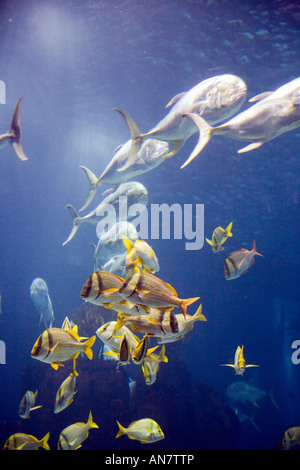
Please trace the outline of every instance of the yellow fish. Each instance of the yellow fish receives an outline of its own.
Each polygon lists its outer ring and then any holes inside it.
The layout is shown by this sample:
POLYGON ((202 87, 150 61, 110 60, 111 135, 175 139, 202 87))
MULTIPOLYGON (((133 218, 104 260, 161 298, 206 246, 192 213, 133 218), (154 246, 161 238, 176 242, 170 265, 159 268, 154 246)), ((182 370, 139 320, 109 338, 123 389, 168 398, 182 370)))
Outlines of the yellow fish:
POLYGON ((182 339, 188 332, 192 330, 196 321, 207 321, 206 317, 202 313, 202 305, 201 303, 195 314, 191 316, 187 314, 185 318, 182 314, 177 314, 175 315, 177 322, 178 328, 178 332, 168 336, 158 338, 157 341, 160 344, 173 342, 182 339))
POLYGON ((284 434, 282 441, 282 447, 287 450, 291 447, 293 446, 300 445, 300 426, 296 426, 298 427, 292 427, 287 429, 284 434))
POLYGON ((73 360, 73 370, 70 374, 63 382, 60 386, 58 390, 56 395, 54 409, 54 413, 56 414, 60 412, 69 406, 73 401, 73 397, 75 393, 76 382, 76 378, 78 374, 75 370, 75 360, 73 360))
POLYGON ((253 367, 259 367, 258 365, 248 364, 246 364, 243 352, 244 348, 244 346, 240 347, 241 346, 238 346, 235 353, 234 360, 234 364, 222 364, 222 366, 226 366, 234 368, 235 370, 236 375, 241 375, 241 377, 244 373, 246 368, 253 367))
POLYGON ((225 259, 224 270, 225 279, 228 280, 236 279, 246 272, 253 264, 255 255, 264 256, 256 251, 256 245, 254 240, 252 250, 250 251, 244 248, 233 252, 229 254, 227 258, 225 259))
POLYGON ((81 351, 91 360, 93 356, 92 347, 97 336, 93 336, 84 342, 80 342, 82 338, 78 337, 77 324, 71 330, 67 330, 58 328, 50 328, 44 331, 39 337, 33 347, 31 353, 31 357, 45 363, 50 363, 53 368, 57 370, 58 366, 63 366, 62 362, 71 359, 76 359, 81 351))
POLYGON ((123 299, 119 294, 118 289, 121 287, 124 280, 123 278, 109 272, 100 270, 95 272, 90 275, 82 288, 80 295, 81 298, 88 302, 98 305, 112 304, 113 303, 122 301, 123 299))
POLYGON ((146 273, 136 273, 124 280, 124 281, 119 290, 120 295, 127 300, 137 305, 156 308, 161 310, 172 309, 176 306, 180 309, 185 317, 187 306, 195 302, 199 297, 184 299, 180 299, 177 295, 177 293, 173 287, 169 284, 156 277, 152 274, 144 272, 146 273))
POLYGON ((231 228, 232 230, 232 223, 233 225, 232 221, 225 230, 221 227, 217 227, 214 231, 212 236, 212 240, 210 240, 206 238, 207 243, 208 243, 212 246, 212 250, 215 254, 216 253, 224 249, 224 247, 222 246, 227 239, 228 237, 232 237, 231 228))
POLYGON ((31 435, 22 433, 17 433, 10 436, 7 440, 2 450, 37 450, 40 446, 46 450, 50 450, 48 442, 50 435, 49 431, 40 441, 35 437, 31 435))
POLYGON ((73 424, 65 428, 60 434, 58 444, 58 450, 76 450, 80 448, 84 440, 86 440, 89 434, 89 430, 92 428, 100 428, 97 424, 93 422, 92 413, 90 411, 87 423, 79 422, 73 424))
POLYGON ((34 406, 38 392, 37 389, 35 393, 31 391, 27 391, 24 395, 21 401, 19 408, 19 416, 25 419, 29 418, 30 412, 34 410, 38 409, 42 407, 42 405, 36 406, 34 406))
POLYGON ((147 334, 152 336, 161 337, 173 335, 173 334, 178 332, 178 328, 177 321, 175 315, 172 311, 161 311, 156 309, 152 309, 148 315, 128 316, 123 314, 119 314, 116 327, 116 332, 122 326, 127 323, 129 323, 132 330, 136 332, 147 334))
POLYGON ((139 272, 142 267, 144 271, 153 273, 159 271, 160 267, 157 257, 154 251, 146 241, 139 239, 135 240, 135 243, 128 238, 123 239, 124 244, 127 249, 126 262, 126 271, 130 273, 139 272))
POLYGON ((163 345, 158 356, 152 355, 152 357, 155 356, 155 360, 152 359, 147 357, 146 358, 142 366, 143 375, 144 375, 145 382, 147 385, 151 385, 156 381, 157 375, 161 361, 162 362, 168 363, 168 359, 166 355, 165 354, 165 345, 163 345))
POLYGON ((145 419, 141 419, 137 421, 132 422, 127 428, 123 427, 117 420, 117 422, 119 429, 118 434, 117 432, 116 438, 124 434, 125 434, 131 439, 139 440, 143 444, 155 442, 165 438, 164 434, 157 422, 151 419, 147 418, 145 419))

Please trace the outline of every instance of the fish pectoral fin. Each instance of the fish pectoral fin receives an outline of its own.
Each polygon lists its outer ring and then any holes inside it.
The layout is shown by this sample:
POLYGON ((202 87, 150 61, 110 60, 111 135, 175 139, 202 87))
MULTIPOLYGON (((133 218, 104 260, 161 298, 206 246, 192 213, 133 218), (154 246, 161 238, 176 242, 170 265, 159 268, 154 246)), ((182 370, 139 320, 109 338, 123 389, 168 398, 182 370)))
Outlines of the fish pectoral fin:
POLYGON ((212 240, 210 240, 206 238, 204 239, 206 240, 208 244, 212 246, 213 244, 212 240))
POLYGON ((124 165, 120 168, 117 169, 118 172, 123 172, 129 168, 135 163, 137 154, 140 148, 142 141, 143 140, 139 138, 135 140, 133 140, 131 141, 131 145, 127 160, 126 161, 124 165))
POLYGON ((253 103, 251 102, 256 102, 260 101, 265 98, 271 95, 273 93, 271 92, 264 92, 262 93, 261 93, 255 96, 248 100, 248 102, 253 103))
POLYGON ((92 201, 96 193, 96 192, 98 185, 98 179, 94 173, 86 167, 81 165, 78 167, 83 169, 88 179, 90 186, 90 188, 84 204, 79 210, 79 212, 81 212, 89 206, 89 205, 92 201))
POLYGON ((58 367, 61 366, 63 367, 64 365, 63 363, 57 362, 53 362, 52 364, 51 362, 51 367, 55 369, 56 370, 58 370, 58 367))
POLYGON ((109 288, 111 289, 107 289, 102 292, 104 294, 110 293, 114 293, 118 292, 119 289, 117 288, 109 288))
POLYGON ((258 365, 249 364, 245 365, 245 368, 252 367, 261 367, 258 365))
POLYGON ((130 116, 122 110, 118 108, 112 108, 116 111, 120 113, 123 117, 129 129, 132 141, 127 161, 125 163, 122 167, 117 170, 119 173, 124 171, 134 164, 136 156, 144 139, 141 134, 140 130, 136 124, 130 116))
POLYGON ((221 366, 225 366, 234 368, 236 367, 232 364, 220 364, 221 366))
POLYGON ((40 408, 44 405, 40 405, 38 406, 37 406, 30 408, 30 412, 40 408))
POLYGON ((241 149, 239 149, 237 153, 244 153, 250 151, 251 151, 258 148, 264 144, 264 142, 254 142, 256 143, 252 143, 241 149))

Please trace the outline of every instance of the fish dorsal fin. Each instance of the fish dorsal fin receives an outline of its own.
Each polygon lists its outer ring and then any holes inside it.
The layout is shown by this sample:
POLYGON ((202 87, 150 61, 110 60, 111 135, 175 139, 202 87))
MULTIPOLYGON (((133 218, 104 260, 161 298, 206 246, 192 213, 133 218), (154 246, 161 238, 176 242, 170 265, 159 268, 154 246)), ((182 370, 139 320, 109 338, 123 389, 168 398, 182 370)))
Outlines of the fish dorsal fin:
POLYGON ((172 285, 166 282, 165 283, 170 290, 171 290, 175 297, 176 296, 177 298, 177 294, 178 295, 176 291, 172 285))
POLYGON ((72 329, 66 330, 72 337, 78 341, 80 340, 80 339, 78 335, 78 326, 76 325, 74 325, 72 329))
POLYGON ((141 135, 141 133, 138 127, 131 117, 125 112, 119 108, 114 108, 112 109, 120 113, 123 117, 127 125, 130 132, 131 138, 132 139, 134 140, 140 137, 141 135))
POLYGON ((172 106, 180 100, 186 93, 187 92, 182 92, 177 94, 167 103, 166 108, 170 107, 172 106))

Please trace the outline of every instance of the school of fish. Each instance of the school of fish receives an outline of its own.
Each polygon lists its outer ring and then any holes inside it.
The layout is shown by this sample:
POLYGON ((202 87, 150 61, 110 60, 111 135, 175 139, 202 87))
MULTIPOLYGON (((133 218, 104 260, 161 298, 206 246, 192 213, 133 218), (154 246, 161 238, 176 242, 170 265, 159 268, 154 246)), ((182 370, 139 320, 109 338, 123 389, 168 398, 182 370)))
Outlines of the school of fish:
MULTIPOLYGON (((130 223, 130 211, 108 230, 97 231, 98 245, 92 244, 94 252, 94 270, 83 284, 80 294, 81 300, 102 306, 111 311, 111 321, 99 326, 92 338, 79 337, 78 327, 66 317, 61 327, 53 326, 55 319, 46 281, 35 277, 30 286, 30 296, 40 317, 39 326, 43 325, 47 328, 39 335, 31 350, 30 357, 49 365, 56 370, 67 361, 72 361, 73 369, 57 390, 53 412, 57 415, 73 402, 78 377, 76 362, 82 354, 92 361, 94 344, 97 338, 102 342, 102 357, 116 360, 118 367, 134 364, 141 368, 146 385, 155 384, 161 363, 168 364, 166 352, 169 343, 181 340, 193 329, 195 323, 206 321, 200 303, 191 315, 187 310, 200 299, 198 291, 193 298, 185 298, 184 292, 177 293, 174 287, 156 275, 160 268, 160 263, 152 247, 138 236, 135 225, 130 223)), ((249 142, 239 153, 256 149, 284 133, 300 127, 300 78, 296 78, 272 92, 262 93, 249 100, 251 106, 240 112, 246 97, 247 85, 241 78, 229 73, 203 80, 188 91, 175 95, 166 106, 169 110, 165 117, 146 133, 142 133, 131 117, 123 110, 114 108, 124 119, 130 133, 130 139, 118 148, 99 178, 87 167, 80 165, 87 176, 90 187, 83 205, 78 212, 71 204, 67 205, 73 220, 72 230, 62 245, 71 242, 83 222, 98 225, 106 211, 112 207, 119 216, 123 214, 120 200, 125 197, 128 208, 138 205, 140 214, 146 207, 149 197, 146 187, 132 178, 156 168, 168 158, 173 157, 193 134, 199 131, 199 141, 181 168, 186 167, 204 148, 215 134, 225 135, 231 138, 249 142), (104 193, 103 201, 85 216, 79 215, 92 201, 100 184, 113 186, 104 193)), ((148 445, 165 438, 165 435, 158 423, 150 417, 130 422, 126 427, 116 422, 117 431, 116 438, 124 435, 148 445)), ((226 256, 224 262, 224 280, 234 280, 246 273, 253 264, 255 256, 264 256, 256 251, 256 244, 254 240, 251 250, 241 247, 226 256)), ((57 447, 60 451, 79 449, 91 430, 99 428, 90 411, 87 421, 74 423, 60 432, 57 447)), ((277 408, 273 396, 240 378, 228 387, 226 394, 233 403, 248 401, 257 406, 257 401, 268 394, 277 408)), ((0 149, 11 144, 20 161, 27 161, 21 142, 21 126, 20 122, 22 95, 16 104, 9 130, 0 136, 0 149)), ((16 433, 10 436, 4 446, 5 450, 49 449, 49 431, 41 440, 29 434, 16 433)), ((218 226, 206 240, 215 254, 223 251, 226 240, 232 236, 233 221, 224 229, 218 226)), ((232 363, 220 364, 234 369, 236 375, 243 377, 246 369, 260 366, 246 363, 243 346, 237 346, 232 363)), ((35 404, 38 392, 28 390, 20 401, 19 416, 27 420, 31 412, 43 407, 35 404)), ((282 441, 282 448, 287 449, 300 443, 299 427, 286 429, 282 441)))

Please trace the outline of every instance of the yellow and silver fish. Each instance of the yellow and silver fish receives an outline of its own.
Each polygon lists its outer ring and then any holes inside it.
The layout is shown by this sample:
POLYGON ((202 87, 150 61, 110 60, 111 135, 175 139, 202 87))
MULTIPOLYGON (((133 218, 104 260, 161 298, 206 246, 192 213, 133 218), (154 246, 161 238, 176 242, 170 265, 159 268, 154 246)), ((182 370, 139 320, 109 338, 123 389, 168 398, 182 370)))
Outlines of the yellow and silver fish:
POLYGON ((232 237, 231 228, 232 230, 232 222, 227 226, 226 230, 221 227, 217 227, 214 231, 212 236, 212 240, 210 240, 206 238, 207 243, 211 245, 212 246, 212 250, 215 254, 216 253, 224 249, 223 245, 227 239, 228 237, 232 237))
POLYGON ((127 332, 123 333, 120 343, 119 354, 119 359, 120 363, 124 365, 129 364, 131 356, 131 349, 130 344, 128 339, 127 338, 126 333, 127 332))
POLYGON ((253 264, 255 255, 264 256, 256 251, 256 245, 254 240, 253 246, 251 251, 243 248, 239 250, 233 252, 229 254, 227 258, 225 259, 224 270, 225 279, 228 280, 236 279, 246 272, 253 264))
POLYGON ((164 439, 164 434, 157 422, 148 418, 144 418, 146 419, 141 419, 137 421, 132 422, 127 428, 123 427, 117 420, 117 422, 119 429, 118 434, 117 432, 116 438, 120 437, 121 435, 125 434, 131 439, 139 440, 142 444, 152 443, 164 439))
POLYGON ((300 426, 295 426, 297 427, 291 427, 286 430, 283 437, 282 442, 282 448, 287 450, 294 446, 299 445, 300 445, 300 426))
POLYGON ((42 407, 42 405, 36 406, 35 405, 36 398, 38 393, 37 389, 34 394, 32 391, 27 391, 24 395, 20 403, 19 410, 19 416, 24 419, 25 419, 29 418, 30 412, 34 410, 38 409, 42 407))
POLYGON ((105 271, 100 270, 95 272, 90 275, 82 288, 80 295, 81 298, 88 302, 98 305, 112 304, 123 300, 123 298, 119 293, 119 288, 123 285, 124 279, 112 273, 105 271))
POLYGON ((75 369, 75 359, 73 365, 73 370, 67 378, 63 381, 58 390, 56 394, 54 409, 54 413, 56 414, 62 411, 70 405, 73 401, 74 394, 77 392, 75 391, 76 385, 76 378, 78 374, 75 369))
POLYGON ((126 279, 125 279, 119 290, 120 295, 124 298, 137 305, 145 306, 151 308, 151 307, 163 310, 169 309, 173 309, 174 307, 178 307, 184 315, 186 314, 187 306, 195 302, 199 297, 184 299, 180 299, 177 295, 177 293, 173 287, 169 284, 149 273, 136 273, 126 279))
POLYGON ((178 332, 173 334, 172 336, 170 335, 163 337, 158 338, 157 341, 159 344, 168 343, 180 340, 190 331, 192 330, 196 321, 207 321, 206 317, 202 313, 202 305, 201 303, 195 314, 191 316, 187 314, 185 318, 182 314, 177 314, 175 315, 178 326, 178 332))
POLYGON ((84 342, 80 342, 83 338, 78 337, 78 333, 77 324, 70 330, 66 330, 58 328, 50 328, 44 331, 39 337, 32 348, 31 357, 45 363, 50 363, 53 368, 57 370, 58 366, 63 366, 62 362, 72 359, 76 359, 81 351, 91 360, 93 356, 92 347, 97 336, 93 336, 84 342))
POLYGON ((116 332, 122 326, 127 323, 129 323, 132 330, 140 333, 158 337, 171 336, 176 333, 178 333, 178 326, 177 322, 176 317, 172 310, 163 311, 156 309, 150 309, 150 313, 147 315, 130 316, 119 313, 116 328, 116 332))
POLYGON ((119 354, 120 347, 120 343, 123 335, 126 333, 126 337, 132 350, 134 350, 138 344, 140 340, 129 328, 124 325, 120 327, 118 331, 116 329, 117 321, 111 321, 106 323, 96 330, 96 334, 101 341, 110 349, 115 353, 119 354))
POLYGON ((35 437, 31 435, 22 433, 17 433, 10 436, 7 440, 2 450, 37 450, 40 446, 46 450, 50 450, 48 442, 50 435, 49 431, 40 441, 35 437))
MULTIPOLYGON (((163 345, 161 349, 159 354, 155 357, 155 360, 146 357, 145 361, 142 365, 142 369, 146 385, 151 385, 156 381, 157 375, 160 365, 161 361, 162 362, 168 363, 168 359, 166 355, 165 354, 165 345, 163 345)), ((155 356, 153 353, 151 357, 155 356)))
POLYGON ((92 413, 90 411, 87 423, 79 422, 73 424, 65 428, 60 434, 58 444, 58 450, 76 450, 80 448, 84 440, 86 440, 89 434, 89 430, 93 428, 100 428, 97 424, 93 422, 92 413))
POLYGON ((259 367, 258 365, 248 364, 247 365, 244 356, 244 346, 240 347, 241 346, 238 346, 235 353, 234 359, 234 363, 232 364, 222 364, 222 366, 226 366, 234 368, 235 370, 236 375, 240 375, 242 376, 247 368, 252 367, 259 367))
POLYGON ((126 271, 130 274, 135 272, 139 272, 141 269, 146 272, 154 273, 160 270, 158 259, 154 251, 148 243, 143 240, 139 239, 135 240, 135 243, 128 238, 123 239, 124 244, 127 249, 126 264, 126 271))

